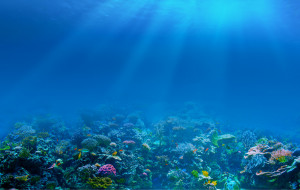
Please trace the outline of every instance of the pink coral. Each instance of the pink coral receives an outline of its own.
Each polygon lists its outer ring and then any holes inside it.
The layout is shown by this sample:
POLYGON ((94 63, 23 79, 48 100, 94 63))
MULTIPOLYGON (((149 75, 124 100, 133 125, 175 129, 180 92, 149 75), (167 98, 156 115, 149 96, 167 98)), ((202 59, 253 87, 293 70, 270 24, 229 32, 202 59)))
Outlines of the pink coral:
POLYGON ((281 161, 279 162, 283 162, 287 161, 288 158, 291 157, 292 153, 291 151, 283 149, 278 149, 280 150, 273 151, 271 154, 271 156, 270 161, 273 162, 276 160, 281 161))
POLYGON ((286 172, 288 168, 288 167, 289 166, 285 165, 283 166, 282 166, 275 171, 271 172, 265 172, 261 171, 256 173, 257 176, 263 175, 269 177, 277 177, 286 172))
POLYGON ((260 144, 254 147, 250 148, 244 157, 246 159, 252 156, 259 154, 263 155, 264 154, 271 154, 268 152, 267 151, 272 148, 267 145, 261 144, 260 144))
POLYGON ((131 140, 127 140, 123 141, 123 143, 128 145, 131 144, 135 144, 135 141, 131 140))
POLYGON ((106 164, 106 165, 101 166, 99 170, 98 169, 98 173, 111 175, 113 173, 116 177, 116 170, 114 166, 110 164, 106 164))

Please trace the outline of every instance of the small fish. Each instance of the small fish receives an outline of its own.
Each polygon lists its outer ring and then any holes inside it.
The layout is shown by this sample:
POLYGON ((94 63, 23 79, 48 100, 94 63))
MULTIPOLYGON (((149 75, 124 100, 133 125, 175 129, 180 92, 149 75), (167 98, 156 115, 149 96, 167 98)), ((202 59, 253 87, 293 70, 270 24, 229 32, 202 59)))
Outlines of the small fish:
POLYGON ((58 138, 57 141, 58 143, 58 138))
POLYGON ((55 163, 49 167, 48 170, 51 169, 52 169, 57 165, 55 163))
POLYGON ((77 149, 78 148, 74 148, 75 152, 77 149))
POLYGON ((90 151, 87 149, 81 149, 81 152, 86 153, 90 151))
POLYGON ((93 136, 91 134, 87 134, 88 137, 93 136))
POLYGON ((222 144, 222 146, 225 146, 225 144, 222 144))
POLYGON ((116 150, 115 152, 111 154, 114 156, 118 155, 117 154, 117 151, 116 150))
POLYGON ((215 187, 217 185, 217 181, 212 181, 211 184, 213 184, 215 187))
POLYGON ((199 149, 194 149, 193 152, 194 153, 199 149))
POLYGON ((183 160, 183 155, 179 157, 179 159, 183 160))
POLYGON ((58 163, 57 166, 61 165, 61 163, 58 163))
POLYGON ((82 149, 78 149, 78 151, 82 151, 82 149))
POLYGON ((208 148, 206 148, 205 151, 206 152, 210 149, 208 148))
POLYGON ((275 179, 268 180, 268 182, 272 182, 271 183, 276 181, 277 178, 273 178, 275 179))
POLYGON ((78 159, 82 158, 81 157, 81 151, 78 156, 78 159))
POLYGON ((208 177, 209 175, 210 174, 206 171, 202 171, 203 176, 208 177))
POLYGON ((167 165, 169 164, 164 164, 167 165))
POLYGON ((122 148, 120 151, 119 149, 119 152, 123 152, 122 148))

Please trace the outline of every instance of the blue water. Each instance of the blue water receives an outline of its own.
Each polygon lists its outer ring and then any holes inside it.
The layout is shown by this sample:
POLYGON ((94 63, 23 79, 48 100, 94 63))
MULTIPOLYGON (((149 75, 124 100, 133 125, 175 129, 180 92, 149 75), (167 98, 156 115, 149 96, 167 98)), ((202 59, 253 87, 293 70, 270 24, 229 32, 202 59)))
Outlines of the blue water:
POLYGON ((8 130, 13 120, 37 113, 54 113, 73 120, 82 109, 94 108, 102 104, 127 105, 134 105, 143 110, 151 118, 156 119, 182 107, 185 102, 194 101, 207 113, 229 123, 236 128, 259 128, 273 134, 284 134, 295 141, 299 141, 298 137, 300 121, 300 74, 300 1, 242 0, 216 0, 212 1, 196 0, 165 0, 161 1, 149 0, 132 1, 110 0, 97 1, 93 0, 11 0, 0 2, 0 123, 2 133, 8 130))

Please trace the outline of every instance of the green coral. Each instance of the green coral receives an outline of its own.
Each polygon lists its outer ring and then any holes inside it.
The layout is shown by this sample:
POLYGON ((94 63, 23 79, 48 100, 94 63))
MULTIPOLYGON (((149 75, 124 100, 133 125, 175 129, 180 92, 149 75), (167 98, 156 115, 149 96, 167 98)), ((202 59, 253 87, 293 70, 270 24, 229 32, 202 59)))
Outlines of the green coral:
POLYGON ((32 151, 27 148, 22 148, 19 154, 20 159, 21 158, 25 158, 23 159, 30 157, 31 156, 30 151, 32 151))
POLYGON ((230 134, 218 135, 217 131, 215 129, 212 133, 211 137, 211 141, 213 144, 214 145, 218 147, 219 147, 219 146, 218 142, 221 141, 230 141, 236 138, 235 137, 235 136, 230 134))
POLYGON ((109 187, 112 183, 112 180, 108 177, 96 177, 92 178, 88 178, 90 179, 86 182, 94 189, 101 189, 101 188, 105 189, 109 187))
POLYGON ((116 181, 118 182, 116 183, 123 184, 127 181, 123 178, 118 179, 116 181))
POLYGON ((256 145, 261 144, 268 144, 268 139, 264 137, 265 138, 261 138, 257 141, 256 145))
POLYGON ((50 182, 47 182, 46 187, 46 189, 55 189, 57 185, 56 182, 52 181, 48 181, 50 182))
POLYGON ((3 151, 8 150, 12 147, 8 146, 4 146, 4 147, 0 149, 0 151, 3 151))
POLYGON ((33 186, 34 185, 38 182, 40 181, 41 177, 37 175, 33 176, 31 176, 30 182, 33 186))
POLYGON ((35 148, 37 145, 37 137, 35 136, 31 136, 24 138, 22 142, 22 145, 26 147, 28 147, 35 148))
POLYGON ((45 138, 49 137, 49 133, 47 132, 41 132, 39 133, 38 134, 38 138, 45 138))
POLYGON ((288 161, 287 157, 285 156, 280 156, 277 160, 282 163, 284 163, 288 161))
POLYGON ((190 173, 196 178, 200 177, 199 176, 199 175, 198 171, 194 170, 190 173))

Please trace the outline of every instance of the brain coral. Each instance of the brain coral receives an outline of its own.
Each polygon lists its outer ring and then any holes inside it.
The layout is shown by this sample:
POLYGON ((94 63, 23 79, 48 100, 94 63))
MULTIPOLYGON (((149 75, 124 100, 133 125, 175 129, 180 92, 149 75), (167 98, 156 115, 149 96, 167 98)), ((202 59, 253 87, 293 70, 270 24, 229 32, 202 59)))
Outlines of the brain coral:
POLYGON ((109 137, 102 135, 95 135, 93 138, 97 141, 98 145, 102 146, 106 146, 105 147, 109 145, 111 143, 111 139, 109 137))
POLYGON ((95 139, 91 138, 88 138, 84 140, 81 142, 82 147, 85 148, 89 149, 90 150, 94 150, 92 149, 96 148, 97 144, 97 141, 95 139))

